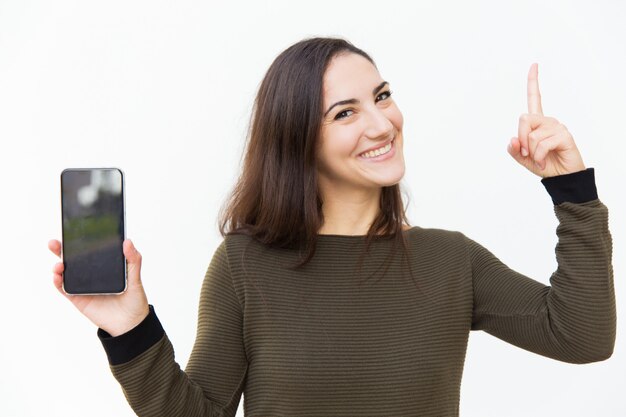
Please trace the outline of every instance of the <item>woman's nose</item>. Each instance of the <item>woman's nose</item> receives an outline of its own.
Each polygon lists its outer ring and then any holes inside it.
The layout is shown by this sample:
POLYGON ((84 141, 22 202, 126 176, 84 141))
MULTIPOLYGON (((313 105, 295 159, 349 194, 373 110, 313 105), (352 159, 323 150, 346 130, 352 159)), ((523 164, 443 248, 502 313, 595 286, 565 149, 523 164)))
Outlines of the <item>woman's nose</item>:
POLYGON ((376 108, 369 112, 368 119, 368 127, 366 131, 367 136, 373 139, 375 138, 386 139, 393 133, 394 127, 392 123, 388 117, 380 109, 376 108))

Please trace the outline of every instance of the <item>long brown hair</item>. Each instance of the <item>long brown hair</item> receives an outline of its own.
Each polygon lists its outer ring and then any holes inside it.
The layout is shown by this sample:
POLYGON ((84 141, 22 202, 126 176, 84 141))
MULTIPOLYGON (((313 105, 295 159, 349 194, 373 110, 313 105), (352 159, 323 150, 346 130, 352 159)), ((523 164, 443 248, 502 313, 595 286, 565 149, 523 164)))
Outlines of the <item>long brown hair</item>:
MULTIPOLYGON (((219 228, 221 234, 245 234, 266 245, 279 248, 307 247, 307 256, 293 268, 304 266, 314 256, 318 232, 323 224, 322 202, 317 180, 316 152, 320 140, 323 115, 323 77, 331 59, 340 53, 356 53, 366 58, 376 67, 373 59, 365 52, 344 39, 315 37, 302 40, 290 46, 276 57, 262 80, 254 102, 247 134, 247 142, 242 172, 228 199, 220 209, 219 228)), ((404 223, 408 224, 399 184, 381 188, 380 211, 368 230, 366 252, 373 238, 394 239, 393 247, 400 243, 406 252, 407 245, 402 230, 404 223)))

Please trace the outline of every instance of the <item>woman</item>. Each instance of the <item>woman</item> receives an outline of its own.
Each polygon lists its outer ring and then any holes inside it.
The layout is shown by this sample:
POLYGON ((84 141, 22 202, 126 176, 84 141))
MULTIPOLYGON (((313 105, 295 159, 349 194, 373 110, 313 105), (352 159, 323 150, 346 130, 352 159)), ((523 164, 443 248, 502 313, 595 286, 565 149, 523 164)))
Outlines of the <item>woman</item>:
MULTIPOLYGON (((403 118, 372 58, 342 38, 311 38, 296 43, 280 54, 269 68, 256 97, 245 161, 241 176, 221 214, 222 241, 209 264, 201 292, 196 342, 184 372, 175 362, 173 348, 142 288, 140 276, 142 258, 129 239, 122 246, 129 265, 129 289, 120 296, 72 296, 67 298, 96 325, 112 369, 134 411, 140 416, 235 416, 243 390, 246 416, 458 416, 459 393, 469 330, 482 330, 526 350, 565 362, 586 363, 608 359, 613 352, 616 320, 608 210, 597 196, 593 168, 586 168, 570 133, 555 119, 542 114, 535 64, 528 75, 528 113, 520 117, 518 134, 507 147, 511 156, 540 179, 551 196, 558 220, 557 268, 547 286, 508 268, 485 248, 460 232, 409 226, 398 187, 405 170, 403 152, 403 118)), ((54 283, 62 294, 63 262, 54 266, 54 283)), ((60 256, 60 241, 52 240, 49 248, 60 256)))

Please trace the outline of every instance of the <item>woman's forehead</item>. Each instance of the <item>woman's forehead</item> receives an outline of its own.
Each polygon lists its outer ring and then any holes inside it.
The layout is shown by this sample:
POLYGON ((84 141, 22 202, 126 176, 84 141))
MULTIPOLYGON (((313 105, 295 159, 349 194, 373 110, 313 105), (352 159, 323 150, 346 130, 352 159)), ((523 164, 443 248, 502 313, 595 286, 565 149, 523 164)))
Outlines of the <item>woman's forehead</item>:
POLYGON ((377 69, 371 62, 361 55, 353 53, 338 55, 332 59, 325 73, 323 81, 323 87, 325 100, 332 101, 342 100, 352 98, 356 98, 356 95, 370 95, 372 89, 383 81, 377 69))

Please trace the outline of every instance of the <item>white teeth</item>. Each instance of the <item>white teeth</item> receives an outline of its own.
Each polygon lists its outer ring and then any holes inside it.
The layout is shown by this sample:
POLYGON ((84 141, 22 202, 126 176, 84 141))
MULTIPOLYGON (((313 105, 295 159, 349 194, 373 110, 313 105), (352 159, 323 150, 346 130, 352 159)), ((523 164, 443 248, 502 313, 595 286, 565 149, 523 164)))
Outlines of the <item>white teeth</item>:
POLYGON ((361 155, 362 157, 369 158, 381 155, 386 153, 390 151, 392 146, 392 141, 387 145, 381 148, 371 151, 368 152, 361 155))

